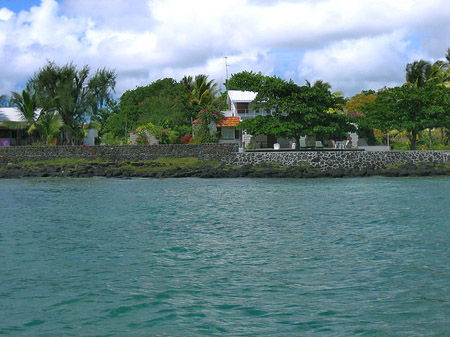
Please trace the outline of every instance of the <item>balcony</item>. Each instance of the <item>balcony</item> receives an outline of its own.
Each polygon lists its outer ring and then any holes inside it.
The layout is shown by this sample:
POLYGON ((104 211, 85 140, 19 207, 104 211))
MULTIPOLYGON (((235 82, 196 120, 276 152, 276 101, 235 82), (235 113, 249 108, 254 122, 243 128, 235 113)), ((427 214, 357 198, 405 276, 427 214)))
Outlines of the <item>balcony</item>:
POLYGON ((237 114, 242 120, 250 118, 254 118, 257 116, 262 116, 273 115, 269 112, 268 114, 265 110, 254 110, 242 109, 238 109, 237 112, 237 114))

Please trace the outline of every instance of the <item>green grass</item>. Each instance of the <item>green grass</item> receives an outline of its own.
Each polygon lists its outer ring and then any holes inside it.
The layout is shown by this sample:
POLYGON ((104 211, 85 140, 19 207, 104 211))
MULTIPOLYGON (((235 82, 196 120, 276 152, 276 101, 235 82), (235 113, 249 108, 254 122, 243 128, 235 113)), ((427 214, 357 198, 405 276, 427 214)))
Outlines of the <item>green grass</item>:
POLYGON ((125 163, 122 165, 118 164, 114 169, 128 170, 133 171, 155 171, 168 170, 177 168, 188 169, 192 169, 209 166, 215 166, 219 163, 217 160, 211 161, 203 161, 199 162, 197 157, 186 157, 184 158, 159 158, 154 160, 134 161, 129 163, 125 163))

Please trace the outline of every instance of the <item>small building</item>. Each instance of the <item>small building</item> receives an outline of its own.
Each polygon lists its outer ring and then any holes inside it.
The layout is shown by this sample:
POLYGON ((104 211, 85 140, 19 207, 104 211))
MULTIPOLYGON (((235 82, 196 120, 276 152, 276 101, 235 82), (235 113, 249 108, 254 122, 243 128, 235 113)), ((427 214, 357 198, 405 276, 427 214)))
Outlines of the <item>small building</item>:
POLYGON ((22 125, 21 113, 17 108, 13 107, 0 107, 0 146, 8 146, 25 145, 29 142, 29 137, 27 133, 27 129, 26 125, 22 125), (10 126, 12 123, 16 124, 15 127, 10 126))

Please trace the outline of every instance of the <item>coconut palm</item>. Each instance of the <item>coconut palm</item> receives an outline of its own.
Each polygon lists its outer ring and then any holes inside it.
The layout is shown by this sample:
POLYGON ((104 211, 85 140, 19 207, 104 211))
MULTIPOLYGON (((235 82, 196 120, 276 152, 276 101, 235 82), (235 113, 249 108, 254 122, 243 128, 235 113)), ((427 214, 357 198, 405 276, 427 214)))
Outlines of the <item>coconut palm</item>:
POLYGON ((212 103, 217 99, 216 94, 220 91, 217 88, 217 83, 214 82, 214 80, 208 80, 208 76, 203 74, 194 76, 196 77, 192 79, 192 76, 187 76, 183 77, 180 83, 183 84, 186 90, 191 106, 197 106, 204 107, 212 103))
POLYGON ((331 90, 332 87, 331 84, 322 80, 316 80, 311 86, 311 82, 307 80, 306 81, 306 85, 311 88, 316 88, 321 89, 327 91, 331 90))
POLYGON ((63 124, 61 117, 57 113, 53 112, 45 112, 40 115, 38 121, 34 125, 40 135, 41 139, 48 145, 57 143, 56 142, 57 137, 60 133, 60 131, 63 124))
POLYGON ((21 94, 17 92, 12 92, 11 95, 10 104, 16 107, 20 111, 21 119, 28 124, 30 128, 36 121, 38 117, 38 113, 37 108, 38 108, 36 96, 32 92, 31 94, 28 88, 23 90, 21 94))
POLYGON ((411 85, 417 87, 423 87, 432 77, 433 73, 433 69, 431 63, 423 60, 419 60, 412 63, 408 63, 406 67, 406 84, 411 85))

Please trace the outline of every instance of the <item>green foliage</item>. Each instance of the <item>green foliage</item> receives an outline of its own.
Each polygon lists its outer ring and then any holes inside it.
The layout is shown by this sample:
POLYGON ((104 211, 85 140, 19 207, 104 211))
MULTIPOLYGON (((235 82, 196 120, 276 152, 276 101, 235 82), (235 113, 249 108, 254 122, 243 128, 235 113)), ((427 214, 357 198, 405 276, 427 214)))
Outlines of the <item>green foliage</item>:
POLYGON ((296 137, 307 134, 322 137, 327 137, 340 135, 348 131, 354 130, 354 126, 349 123, 350 119, 345 115, 334 113, 328 113, 331 109, 338 108, 342 102, 341 98, 336 96, 331 93, 326 85, 320 86, 298 86, 292 81, 287 82, 277 77, 266 78, 264 86, 258 93, 256 100, 260 102, 259 105, 265 108, 266 111, 273 111, 283 129, 287 128, 289 130, 284 135, 296 137))
POLYGON ((29 80, 28 87, 33 89, 37 97, 37 103, 44 111, 54 111, 58 112, 63 122, 63 128, 66 144, 71 144, 80 142, 84 134, 80 129, 90 116, 95 116, 112 98, 112 92, 114 91, 116 75, 114 71, 103 69, 97 70, 93 76, 89 78, 90 69, 87 65, 79 70, 71 62, 61 67, 52 62, 48 62, 46 66, 34 74, 29 80))
POLYGON ((180 82, 183 86, 185 91, 185 96, 187 107, 190 112, 190 118, 194 119, 198 111, 202 109, 207 109, 216 106, 223 107, 226 103, 226 96, 222 95, 218 96, 219 90, 214 80, 209 80, 207 75, 200 74, 192 78, 192 76, 184 76, 180 82))
POLYGON ((42 143, 48 145, 55 144, 61 128, 63 126, 61 118, 55 111, 52 111, 41 109, 40 114, 38 112, 38 108, 37 95, 28 87, 23 90, 21 94, 12 91, 10 104, 17 107, 21 114, 21 117, 27 128, 29 134, 38 133, 40 141, 38 144, 42 143))
POLYGON ((4 107, 8 106, 9 99, 8 98, 6 95, 0 95, 0 107, 4 107))
POLYGON ((101 139, 102 143, 106 145, 115 145, 126 144, 125 138, 123 137, 116 136, 112 133, 104 133, 101 139))
POLYGON ((192 143, 196 144, 205 143, 216 143, 219 141, 219 137, 218 133, 213 131, 211 126, 223 120, 223 114, 214 107, 210 109, 204 109, 200 110, 196 118, 196 124, 194 130, 194 137, 192 143))
POLYGON ((56 112, 51 111, 47 112, 42 112, 38 120, 34 125, 36 128, 43 141, 47 145, 56 145, 58 135, 60 134, 60 130, 62 126, 62 121, 60 116, 56 112))
POLYGON ((364 111, 368 121, 372 126, 381 130, 391 130, 396 129, 400 131, 406 131, 410 133, 411 149, 416 149, 416 140, 418 133, 426 128, 432 128, 446 126, 450 125, 450 118, 448 112, 450 109, 450 90, 444 86, 434 85, 429 84, 421 87, 407 86, 397 87, 383 90, 378 93, 377 98, 375 102, 364 107, 364 111))
POLYGON ((19 110, 21 115, 21 119, 28 124, 29 127, 28 132, 31 133, 31 129, 37 120, 39 116, 37 109, 38 109, 37 97, 32 91, 31 93, 29 88, 25 88, 21 94, 17 92, 12 92, 11 95, 10 104, 15 107, 19 110))
POLYGON ((235 90, 252 91, 256 92, 260 91, 264 84, 266 76, 262 75, 261 72, 257 73, 245 71, 231 75, 230 79, 226 81, 225 86, 228 90, 235 90))
POLYGON ((119 131, 118 133, 122 132, 122 136, 124 133, 124 129, 123 124, 117 123, 117 116, 119 112, 119 107, 117 102, 113 100, 109 100, 102 108, 98 109, 97 113, 91 117, 90 127, 91 127, 97 130, 100 138, 105 134, 117 128, 119 131))
POLYGON ((117 137, 121 137, 126 130, 136 130, 140 125, 150 123, 166 128, 173 129, 180 126, 190 126, 192 113, 188 107, 186 99, 184 86, 173 79, 169 78, 158 80, 145 87, 139 87, 133 90, 126 91, 121 97, 117 112, 108 119, 106 129, 117 137))
POLYGON ((247 119, 243 120, 236 128, 240 130, 245 130, 249 133, 255 136, 264 134, 265 135, 271 135, 277 137, 289 137, 298 136, 291 131, 296 127, 294 125, 288 122, 280 120, 279 116, 256 116, 255 118, 247 119))

